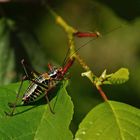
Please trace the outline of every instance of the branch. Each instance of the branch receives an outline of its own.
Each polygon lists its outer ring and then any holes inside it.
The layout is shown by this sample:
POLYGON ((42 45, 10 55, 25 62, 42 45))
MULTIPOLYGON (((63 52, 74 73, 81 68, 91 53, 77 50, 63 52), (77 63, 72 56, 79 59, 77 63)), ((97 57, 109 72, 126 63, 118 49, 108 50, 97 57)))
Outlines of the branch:
POLYGON ((105 94, 102 89, 97 83, 97 79, 98 79, 91 70, 89 66, 86 63, 81 57, 76 50, 74 39, 75 36, 80 37, 98 37, 100 36, 99 32, 91 33, 83 33, 78 31, 78 30, 71 26, 67 23, 66 22, 62 17, 58 15, 47 5, 46 4, 46 8, 49 10, 51 14, 54 18, 56 22, 59 26, 63 28, 67 35, 69 43, 70 51, 69 55, 69 59, 77 60, 81 66, 86 72, 81 74, 83 75, 81 76, 86 76, 92 83, 97 89, 99 92, 104 101, 107 101, 108 100, 105 94))

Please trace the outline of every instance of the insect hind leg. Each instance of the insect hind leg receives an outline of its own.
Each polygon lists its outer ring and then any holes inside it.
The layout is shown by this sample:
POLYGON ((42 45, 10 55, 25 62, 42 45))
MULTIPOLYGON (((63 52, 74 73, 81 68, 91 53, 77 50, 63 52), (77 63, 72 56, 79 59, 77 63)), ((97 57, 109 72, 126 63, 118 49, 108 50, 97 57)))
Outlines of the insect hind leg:
POLYGON ((29 70, 31 75, 34 77, 39 76, 41 74, 37 72, 38 71, 33 70, 26 64, 24 59, 22 59, 21 62, 23 69, 27 77, 29 77, 29 74, 27 70, 29 70))
MULTIPOLYGON (((10 102, 8 102, 8 106, 11 108, 14 108, 14 103, 10 102)), ((22 105, 17 105, 16 103, 16 107, 20 106, 22 105)))
POLYGON ((20 86, 18 90, 18 92, 16 96, 16 99, 14 103, 8 103, 9 107, 12 108, 11 112, 7 113, 9 112, 5 112, 5 114, 9 116, 13 116, 14 114, 15 108, 16 110, 18 100, 20 95, 20 93, 24 80, 28 79, 27 78, 26 76, 23 76, 21 82, 20 86))
POLYGON ((8 102, 8 106, 11 108, 14 108, 14 103, 8 102))
MULTIPOLYGON (((11 111, 10 113, 6 112, 4 113, 9 116, 13 116, 15 110, 17 106, 17 102, 19 98, 20 93, 23 83, 24 80, 34 81, 29 77, 29 75, 27 71, 28 65, 27 67, 23 58, 21 61, 21 63, 25 73, 25 76, 22 77, 21 83, 16 97, 16 101, 13 103, 8 103, 8 106, 13 109, 11 111)), ((31 75, 32 73, 33 77, 36 77, 36 75, 41 75, 39 73, 35 71, 31 71, 31 75)))

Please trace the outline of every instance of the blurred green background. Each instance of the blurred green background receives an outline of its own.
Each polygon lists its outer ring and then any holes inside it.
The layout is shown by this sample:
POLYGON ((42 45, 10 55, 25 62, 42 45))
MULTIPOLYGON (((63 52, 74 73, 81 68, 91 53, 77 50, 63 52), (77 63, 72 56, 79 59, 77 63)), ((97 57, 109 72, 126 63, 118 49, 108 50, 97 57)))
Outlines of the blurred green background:
MULTIPOLYGON (((101 38, 94 40, 78 51, 82 57, 87 63, 96 75, 99 76, 106 68, 108 73, 115 72, 121 67, 127 67, 130 71, 130 79, 126 84, 115 86, 104 86, 103 89, 110 100, 120 101, 134 106, 140 108, 140 16, 140 0, 127 1, 125 0, 112 1, 106 0, 63 0, 49 1, 49 5, 61 16, 71 25, 81 31, 92 31, 90 32, 98 31, 102 34, 101 38)), ((42 72, 48 71, 47 64, 49 62, 55 65, 59 65, 61 66, 68 48, 68 42, 66 34, 55 22, 53 18, 47 10, 41 5, 40 1, 16 1, 18 2, 0 3, 0 13, 1 17, 0 22, 0 85, 18 82, 23 72, 20 62, 23 57, 27 63, 37 71, 42 72)), ((89 111, 96 105, 103 101, 96 89, 85 77, 81 77, 82 69, 78 63, 76 62, 70 70, 70 83, 68 87, 68 92, 71 97, 74 104, 74 111, 75 109, 73 120, 71 124, 71 130, 75 133, 79 124, 86 114, 89 111)), ((76 38, 75 40, 77 49, 78 48, 90 39, 88 38, 80 39, 76 38)))

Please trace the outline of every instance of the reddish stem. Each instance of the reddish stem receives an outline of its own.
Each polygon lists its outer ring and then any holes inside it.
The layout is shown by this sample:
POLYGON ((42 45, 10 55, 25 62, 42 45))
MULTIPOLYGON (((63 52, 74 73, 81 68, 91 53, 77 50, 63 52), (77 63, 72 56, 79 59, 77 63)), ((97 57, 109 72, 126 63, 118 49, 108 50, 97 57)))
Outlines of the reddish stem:
POLYGON ((96 86, 100 94, 104 101, 108 101, 108 98, 107 97, 100 86, 96 86))

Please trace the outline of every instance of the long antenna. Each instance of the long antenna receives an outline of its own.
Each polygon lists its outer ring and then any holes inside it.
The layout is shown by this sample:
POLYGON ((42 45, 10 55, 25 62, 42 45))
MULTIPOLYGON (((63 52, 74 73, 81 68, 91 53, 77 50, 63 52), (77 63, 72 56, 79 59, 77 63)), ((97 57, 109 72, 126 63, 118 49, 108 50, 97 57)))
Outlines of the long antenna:
MULTIPOLYGON (((69 56, 69 58, 67 57, 70 50, 70 47, 67 52, 62 66, 64 66, 64 65, 72 55, 76 53, 82 48, 91 42, 98 39, 98 37, 97 38, 93 38, 89 40, 82 45, 77 49, 76 49, 74 53, 69 56)), ((121 25, 117 27, 112 29, 112 30, 109 31, 104 33, 101 35, 98 36, 102 36, 103 36, 108 34, 122 27, 121 25)))
POLYGON ((64 66, 66 61, 67 61, 67 57, 70 51, 70 47, 69 47, 65 55, 63 62, 61 66, 63 67, 64 66))

